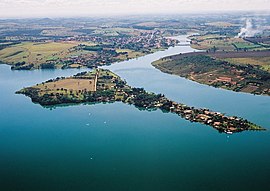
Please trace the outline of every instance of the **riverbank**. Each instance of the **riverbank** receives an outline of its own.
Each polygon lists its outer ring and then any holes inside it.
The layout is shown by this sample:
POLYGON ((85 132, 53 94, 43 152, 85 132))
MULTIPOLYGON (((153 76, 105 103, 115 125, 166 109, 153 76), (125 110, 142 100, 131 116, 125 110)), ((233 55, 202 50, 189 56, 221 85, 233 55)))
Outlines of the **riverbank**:
MULTIPOLYGON (((198 52, 194 53, 180 54, 177 55, 166 57, 152 63, 152 65, 163 72, 180 76, 197 82, 203 84, 209 85, 217 88, 221 88, 238 92, 244 92, 259 95, 270 95, 270 73, 261 69, 258 67, 250 65, 239 65, 230 63, 226 61, 219 60, 218 58, 222 56, 230 56, 230 53, 211 53, 198 52)), ((243 53, 239 52, 232 56, 240 56, 247 53, 243 53)), ((264 52, 258 52, 258 55, 263 54, 270 54, 270 52, 264 52)), ((252 53, 256 56, 256 53, 252 53)))
POLYGON ((77 37, 59 40, 54 42, 50 41, 39 42, 27 41, 18 41, 18 43, 14 45, 10 45, 0 50, 0 61, 10 65, 12 70, 23 70, 46 69, 59 69, 87 67, 90 68, 96 68, 100 66, 109 65, 113 63, 124 61, 153 53, 157 51, 166 49, 177 44, 177 40, 165 38, 162 34, 154 32, 155 33, 141 33, 140 35, 136 35, 121 37, 114 37, 110 38, 105 36, 99 37, 92 37, 89 39, 82 39, 77 37))
POLYGON ((38 103, 44 106, 68 103, 82 103, 86 102, 91 103, 109 102, 109 103, 117 101, 133 105, 141 109, 152 110, 160 109, 165 112, 169 112, 174 113, 187 120, 204 124, 212 127, 220 132, 229 134, 248 130, 265 130, 265 129, 244 119, 235 116, 229 117, 219 112, 215 112, 205 109, 190 107, 184 104, 175 102, 168 99, 163 95, 146 92, 143 88, 134 88, 130 86, 118 76, 109 70, 102 69, 98 69, 91 72, 81 72, 71 77, 65 78, 63 77, 50 80, 32 87, 25 88, 15 93, 27 95, 34 102, 38 103))

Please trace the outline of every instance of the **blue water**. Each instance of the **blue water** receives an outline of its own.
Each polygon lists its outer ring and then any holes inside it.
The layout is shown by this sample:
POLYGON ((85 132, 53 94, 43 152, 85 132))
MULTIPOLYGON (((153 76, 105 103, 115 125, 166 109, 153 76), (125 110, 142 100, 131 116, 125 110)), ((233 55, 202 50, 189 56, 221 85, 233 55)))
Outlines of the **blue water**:
MULTIPOLYGON (((219 133, 210 127, 187 121, 169 113, 141 111, 132 106, 120 103, 89 105, 76 105, 51 108, 44 108, 37 104, 33 104, 30 99, 22 95, 13 94, 17 90, 59 76, 70 76, 83 70, 59 70, 11 71, 9 66, 0 64, 0 190, 28 190, 91 190, 95 191, 118 190, 129 190, 133 191, 152 190, 211 191, 244 190, 269 191, 270 163, 270 135, 269 130, 264 132, 245 132, 229 136, 219 133)), ((121 76, 131 85, 137 87, 143 87, 148 91, 165 94, 170 99, 198 107, 205 107, 232 115, 242 116, 258 124, 270 129, 270 98, 265 96, 257 96, 218 89, 192 82, 182 78, 162 73, 151 66, 151 62, 163 56, 179 53, 194 51, 188 46, 175 47, 140 58, 120 63, 107 67, 121 76)))

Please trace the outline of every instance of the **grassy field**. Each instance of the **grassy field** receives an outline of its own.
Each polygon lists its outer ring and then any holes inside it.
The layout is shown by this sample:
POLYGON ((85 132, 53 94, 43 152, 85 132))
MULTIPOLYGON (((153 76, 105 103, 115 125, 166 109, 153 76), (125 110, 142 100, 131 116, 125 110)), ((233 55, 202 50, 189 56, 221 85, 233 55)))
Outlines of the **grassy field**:
MULTIPOLYGON (((91 47, 96 45, 95 43, 91 42, 64 41, 63 41, 57 42, 25 42, 5 48, 0 51, 0 61, 7 64, 14 65, 18 63, 24 62, 28 65, 33 65, 32 69, 33 68, 39 68, 41 64, 47 63, 50 61, 57 61, 55 66, 61 68, 61 64, 57 64, 60 59, 64 60, 67 58, 78 57, 82 57, 85 59, 93 59, 94 56, 100 54, 96 51, 92 51, 81 49, 76 47, 81 44, 91 47)), ((115 59, 119 59, 119 61, 136 58, 145 55, 146 53, 141 52, 128 49, 116 49, 116 53, 127 53, 125 54, 121 54, 115 59)), ((74 62, 70 67, 75 67, 75 68, 79 67, 78 63, 74 62)))
POLYGON ((81 34, 82 33, 71 31, 73 30, 68 28, 62 27, 50 27, 52 28, 47 28, 43 30, 42 30, 41 34, 45 36, 72 36, 81 34))
MULTIPOLYGON (((27 93, 28 96, 33 95, 32 100, 37 102, 41 102, 45 105, 51 105, 52 103, 56 104, 67 103, 77 103, 82 102, 89 101, 89 97, 91 93, 95 93, 98 97, 103 97, 108 98, 105 96, 110 96, 110 98, 114 97, 117 83, 125 84, 120 82, 120 77, 110 71, 106 70, 98 69, 91 72, 82 72, 75 75, 71 77, 65 78, 60 78, 53 80, 49 80, 40 84, 31 87, 25 88, 16 93, 27 93)), ((91 100, 95 100, 95 96, 91 95, 93 96, 91 100)), ((130 89, 127 85, 126 88, 130 89)))
POLYGON ((239 64, 246 65, 248 64, 261 66, 259 67, 264 70, 269 72, 270 74, 270 57, 262 57, 252 58, 246 57, 244 58, 226 58, 225 60, 229 62, 235 64, 239 64))
POLYGON ((123 60, 127 58, 131 59, 135 58, 146 55, 141 52, 134 51, 129 49, 116 49, 116 52, 119 53, 126 53, 124 52, 128 53, 125 55, 123 54, 118 56, 119 59, 123 60))
POLYGON ((270 72, 270 60, 269 53, 265 54, 268 48, 261 45, 257 43, 252 43, 254 42, 250 41, 255 39, 252 39, 248 41, 244 39, 240 38, 220 36, 211 34, 213 35, 208 35, 196 36, 190 37, 192 41, 192 47, 196 49, 203 50, 211 50, 215 47, 218 53, 209 55, 216 58, 221 60, 225 60, 229 62, 234 64, 247 65, 247 64, 260 66, 260 68, 266 71, 270 72))
POLYGON ((60 89, 64 89, 76 91, 83 90, 91 91, 95 91, 95 85, 96 87, 95 80, 91 79, 78 79, 68 78, 66 79, 60 80, 55 82, 51 82, 44 84, 40 84, 36 86, 33 87, 38 88, 42 90, 50 90, 55 91, 60 89))
POLYGON ((239 49, 252 49, 261 48, 261 45, 248 42, 244 41, 245 42, 234 42, 235 47, 239 49))
POLYGON ((97 29, 93 31, 96 35, 113 36, 119 36, 120 34, 133 35, 131 36, 135 35, 139 35, 139 32, 141 32, 130 28, 108 28, 106 29, 97 29))
POLYGON ((219 50, 224 51, 234 51, 235 47, 234 48, 233 43, 239 42, 243 42, 243 39, 231 38, 225 36, 213 35, 205 35, 203 36, 196 36, 192 38, 191 37, 192 43, 191 47, 196 49, 203 50, 207 50, 212 48, 215 47, 219 50))
POLYGON ((241 38, 230 37, 211 34, 209 35, 196 36, 190 37, 192 44, 192 48, 200 50, 207 50, 212 49, 215 47, 217 51, 235 51, 236 49, 243 50, 245 49, 250 50, 250 49, 255 50, 264 50, 268 49, 266 48, 261 45, 250 42, 247 41, 241 38))
POLYGON ((26 63, 38 65, 42 63, 46 62, 46 60, 52 60, 65 57, 66 56, 71 52, 71 48, 78 45, 80 43, 76 42, 47 42, 41 43, 29 42, 25 42, 20 44, 9 47, 2 50, 0 50, 0 60, 6 63, 12 64, 13 63, 25 61, 26 63))
MULTIPOLYGON (((187 56, 206 55, 207 55, 218 60, 225 61, 226 61, 232 64, 239 65, 248 65, 259 66, 259 68, 270 73, 270 51, 243 51, 223 52, 210 53, 202 52, 196 52, 181 54, 173 56, 172 57, 176 59, 180 59, 187 56)), ((171 57, 166 57, 169 58, 171 57)))
POLYGON ((229 27, 236 26, 236 24, 234 24, 227 22, 209 22, 211 23, 206 23, 206 25, 220 27, 229 27))

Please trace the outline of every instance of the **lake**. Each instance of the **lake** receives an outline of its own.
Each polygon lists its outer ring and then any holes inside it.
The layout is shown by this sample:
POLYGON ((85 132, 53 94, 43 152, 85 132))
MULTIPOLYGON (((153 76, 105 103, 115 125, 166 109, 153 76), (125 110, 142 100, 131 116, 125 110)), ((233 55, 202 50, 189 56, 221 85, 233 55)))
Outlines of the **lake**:
MULTIPOLYGON (((15 92, 23 87, 30 86, 52 78, 73 75, 87 69, 12 71, 8 65, 0 65, 0 190, 25 190, 29 191, 48 190, 70 190, 117 191, 121 190, 138 191, 148 190, 189 191, 233 191, 250 190, 269 191, 270 163, 270 135, 269 130, 264 132, 244 132, 237 134, 229 135, 219 133, 211 127, 187 121, 174 114, 157 111, 141 111, 133 106, 120 103, 88 105, 90 104, 70 105, 52 108, 44 108, 37 104, 33 104, 29 98, 22 95, 16 95, 15 92)), ((256 96, 244 93, 238 93, 211 87, 194 82, 175 76, 163 73, 151 66, 152 62, 164 56, 194 51, 190 46, 178 46, 136 59, 130 60, 104 67, 110 69, 126 80, 129 85, 136 87, 143 87, 148 91, 165 94, 166 98, 192 106, 209 108, 213 110, 243 117, 266 128, 270 128, 270 98, 266 96, 256 96)), ((186 43, 185 35, 178 38, 186 43)))

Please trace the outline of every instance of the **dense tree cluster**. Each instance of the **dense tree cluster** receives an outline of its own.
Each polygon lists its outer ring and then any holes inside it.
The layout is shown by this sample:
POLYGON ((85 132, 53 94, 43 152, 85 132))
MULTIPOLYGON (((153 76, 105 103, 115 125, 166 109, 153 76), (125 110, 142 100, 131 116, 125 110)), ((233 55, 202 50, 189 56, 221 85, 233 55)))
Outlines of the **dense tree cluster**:
POLYGON ((55 69, 55 63, 49 62, 48 63, 44 63, 40 65, 40 68, 43 69, 55 69))

